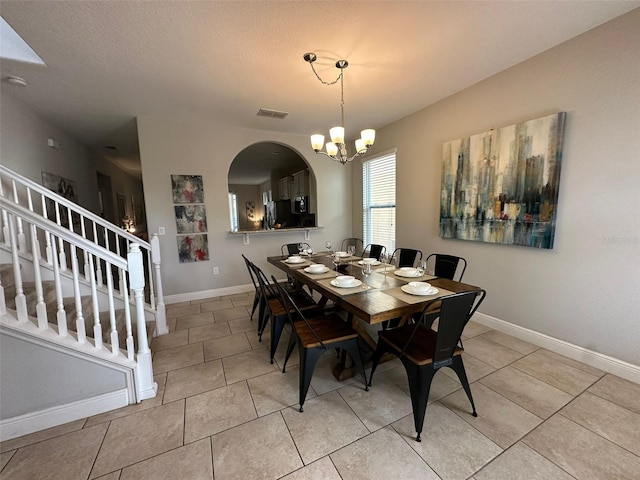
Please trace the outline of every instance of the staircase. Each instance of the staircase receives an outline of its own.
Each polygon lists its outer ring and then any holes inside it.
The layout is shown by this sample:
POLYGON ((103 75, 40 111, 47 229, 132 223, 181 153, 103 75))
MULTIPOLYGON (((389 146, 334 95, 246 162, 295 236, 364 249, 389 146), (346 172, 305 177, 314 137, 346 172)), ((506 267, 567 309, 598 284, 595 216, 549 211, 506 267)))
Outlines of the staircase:
POLYGON ((153 376, 148 336, 168 333, 160 272, 161 261, 157 236, 147 243, 64 198, 0 165, 0 206, 2 225, 0 241, 0 338, 2 345, 3 374, 1 379, 0 441, 154 397, 157 389, 153 376), (34 385, 30 377, 46 376, 46 380, 34 385), (35 391, 43 397, 52 396, 52 400, 27 395, 27 391, 35 391), (80 371, 92 377, 77 380, 80 371))

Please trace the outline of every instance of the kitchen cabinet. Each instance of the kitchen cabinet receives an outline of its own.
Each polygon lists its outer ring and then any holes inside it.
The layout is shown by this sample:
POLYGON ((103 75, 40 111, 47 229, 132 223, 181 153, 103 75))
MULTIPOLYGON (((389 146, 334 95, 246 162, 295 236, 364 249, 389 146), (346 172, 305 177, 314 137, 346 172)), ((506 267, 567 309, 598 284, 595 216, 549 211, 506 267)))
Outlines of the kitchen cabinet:
POLYGON ((293 178, 291 191, 290 193, 293 197, 300 196, 309 196, 309 175, 308 170, 303 170, 293 174, 292 177, 293 178))

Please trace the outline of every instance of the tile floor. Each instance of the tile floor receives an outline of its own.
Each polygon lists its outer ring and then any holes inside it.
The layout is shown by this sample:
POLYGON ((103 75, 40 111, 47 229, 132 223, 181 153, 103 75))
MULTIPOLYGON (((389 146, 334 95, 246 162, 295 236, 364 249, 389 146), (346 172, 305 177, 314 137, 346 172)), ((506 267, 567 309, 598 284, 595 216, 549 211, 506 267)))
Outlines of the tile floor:
POLYGON ((464 358, 479 416, 472 418, 466 396, 452 371, 445 369, 435 376, 421 442, 416 443, 406 374, 397 360, 381 365, 368 393, 359 377, 338 383, 330 373, 337 356, 331 351, 322 358, 315 373, 303 413, 298 413, 298 363, 295 354, 283 375, 280 370, 287 338, 281 340, 275 365, 268 363, 267 338, 257 342, 256 324, 248 319, 252 295, 242 294, 168 306, 171 334, 153 340, 154 370, 159 388, 156 399, 2 443, 0 447, 0 479, 99 479, 103 480, 186 479, 244 480, 265 479, 305 480, 408 479, 482 480, 521 479, 640 479, 640 386, 471 322, 464 331, 464 358))

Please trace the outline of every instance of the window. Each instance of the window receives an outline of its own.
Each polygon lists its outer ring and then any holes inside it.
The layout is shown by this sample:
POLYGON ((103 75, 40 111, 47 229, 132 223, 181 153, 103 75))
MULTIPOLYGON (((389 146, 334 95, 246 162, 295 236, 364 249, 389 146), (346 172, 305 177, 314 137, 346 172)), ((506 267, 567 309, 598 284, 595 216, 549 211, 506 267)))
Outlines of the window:
POLYGON ((239 227, 238 213, 237 202, 237 194, 229 192, 229 201, 230 221, 231 231, 238 231, 239 227))
POLYGON ((365 245, 372 243, 384 245, 388 252, 393 252, 395 245, 396 179, 396 153, 392 152, 364 162, 363 168, 363 237, 365 245))

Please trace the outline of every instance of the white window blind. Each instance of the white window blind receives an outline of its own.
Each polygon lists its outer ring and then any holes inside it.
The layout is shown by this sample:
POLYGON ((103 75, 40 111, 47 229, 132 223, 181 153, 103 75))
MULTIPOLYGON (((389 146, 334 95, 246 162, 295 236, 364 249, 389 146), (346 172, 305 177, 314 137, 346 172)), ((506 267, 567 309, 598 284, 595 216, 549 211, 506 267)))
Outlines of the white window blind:
POLYGON ((395 249, 396 167, 396 156, 394 152, 363 162, 363 238, 365 245, 372 243, 384 245, 389 253, 395 249))

